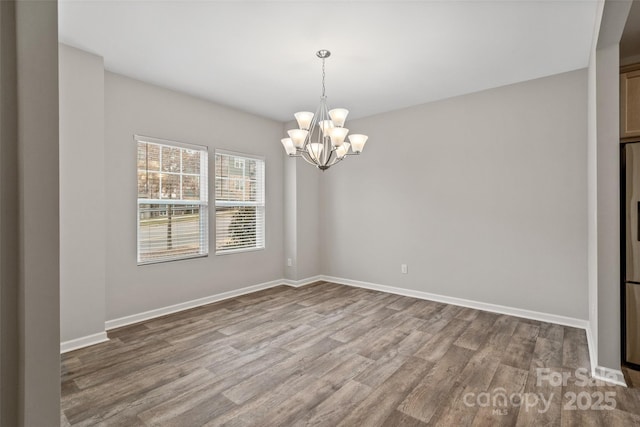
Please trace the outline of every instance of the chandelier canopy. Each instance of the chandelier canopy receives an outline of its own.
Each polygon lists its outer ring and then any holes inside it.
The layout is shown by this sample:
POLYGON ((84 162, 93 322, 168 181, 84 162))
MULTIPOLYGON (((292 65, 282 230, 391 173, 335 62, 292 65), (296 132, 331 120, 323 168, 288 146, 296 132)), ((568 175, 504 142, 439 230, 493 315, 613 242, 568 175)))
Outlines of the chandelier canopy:
POLYGON ((293 114, 300 128, 288 130, 289 137, 281 140, 287 154, 291 157, 301 157, 306 161, 324 171, 335 164, 341 161, 350 155, 360 155, 369 136, 358 134, 352 134, 348 135, 349 131, 344 125, 349 111, 343 108, 329 109, 325 92, 325 60, 332 54, 327 50, 320 50, 316 54, 322 61, 322 93, 319 105, 315 113, 304 111, 293 114), (344 141, 348 136, 349 142, 344 141))

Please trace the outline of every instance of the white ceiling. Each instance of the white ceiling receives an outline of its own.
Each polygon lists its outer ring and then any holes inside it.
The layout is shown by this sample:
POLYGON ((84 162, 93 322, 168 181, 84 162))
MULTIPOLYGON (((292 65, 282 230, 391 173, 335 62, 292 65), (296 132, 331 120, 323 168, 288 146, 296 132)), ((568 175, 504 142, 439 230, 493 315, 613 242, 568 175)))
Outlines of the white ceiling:
POLYGON ((187 93, 280 121, 292 120, 294 111, 316 109, 321 89, 321 61, 314 55, 318 49, 330 49, 333 55, 326 62, 328 102, 331 107, 345 107, 351 111, 350 118, 361 117, 489 88, 586 67, 593 34, 597 4, 595 0, 491 1, 277 1, 129 1, 61 0, 59 4, 59 37, 62 42, 103 56, 107 70, 187 93))

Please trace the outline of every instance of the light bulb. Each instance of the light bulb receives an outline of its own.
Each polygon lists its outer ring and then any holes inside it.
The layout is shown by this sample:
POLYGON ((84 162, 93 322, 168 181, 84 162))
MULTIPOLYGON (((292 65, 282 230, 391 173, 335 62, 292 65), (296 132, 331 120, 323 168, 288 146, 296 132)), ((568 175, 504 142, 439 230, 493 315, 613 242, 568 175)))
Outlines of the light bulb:
POLYGON ((348 137, 351 144, 352 151, 355 153, 361 153, 368 138, 368 136, 360 134, 353 134, 348 137))
POLYGON ((308 112, 302 111, 304 112, 298 112, 294 114, 299 126, 299 129, 304 130, 309 130, 311 122, 313 118, 314 114, 312 112, 308 112))
POLYGON ((336 149, 336 154, 339 159, 341 159, 345 157, 349 150, 350 144, 351 143, 345 142, 336 149))
POLYGON ((327 134, 330 138, 333 146, 338 147, 342 145, 346 136, 348 135, 349 129, 340 127, 335 127, 327 130, 327 134))
POLYGON ((293 130, 288 130, 288 134, 293 142, 294 146, 298 148, 302 148, 306 139, 308 134, 308 130, 298 129, 291 129, 293 130))
POLYGON ((296 149, 291 138, 282 138, 281 141, 287 154, 292 155, 296 153, 296 149))
POLYGON ((336 127, 343 127, 346 120, 346 118, 349 112, 347 109, 341 108, 335 108, 337 109, 333 109, 328 112, 331 119, 336 127))

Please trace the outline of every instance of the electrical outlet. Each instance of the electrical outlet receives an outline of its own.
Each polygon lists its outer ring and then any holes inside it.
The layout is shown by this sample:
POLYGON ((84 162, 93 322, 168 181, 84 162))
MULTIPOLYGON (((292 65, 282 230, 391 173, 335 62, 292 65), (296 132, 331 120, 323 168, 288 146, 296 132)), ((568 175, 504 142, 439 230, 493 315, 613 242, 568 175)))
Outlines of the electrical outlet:
POLYGON ((401 264, 401 272, 402 274, 406 274, 408 273, 408 269, 407 264, 401 264))
POLYGON ((287 260, 287 266, 291 267, 292 265, 292 260, 293 259, 289 258, 287 260))

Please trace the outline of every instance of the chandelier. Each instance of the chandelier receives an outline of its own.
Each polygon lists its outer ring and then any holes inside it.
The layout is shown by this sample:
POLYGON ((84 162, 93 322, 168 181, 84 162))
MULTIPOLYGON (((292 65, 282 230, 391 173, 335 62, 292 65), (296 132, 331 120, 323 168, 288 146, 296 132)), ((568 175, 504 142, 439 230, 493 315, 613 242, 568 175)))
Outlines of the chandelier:
POLYGON ((325 92, 325 60, 332 54, 327 50, 320 50, 316 54, 322 61, 322 93, 319 105, 315 113, 305 111, 294 113, 299 129, 288 130, 289 139, 284 137, 281 141, 288 156, 293 157, 301 157, 306 161, 323 171, 341 161, 350 155, 360 155, 369 136, 358 134, 352 134, 348 136, 349 143, 345 141, 350 130, 343 126, 349 111, 343 108, 329 109, 325 92))

